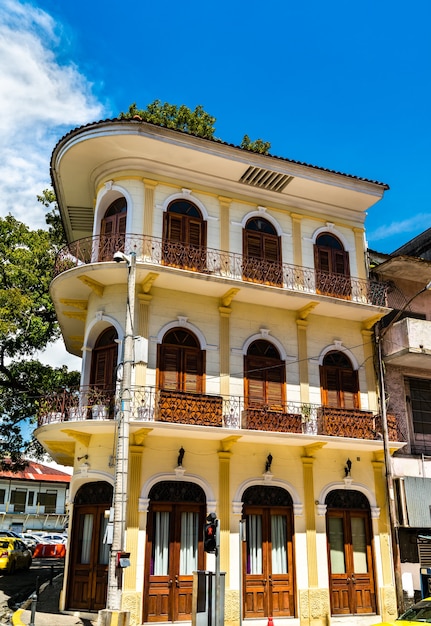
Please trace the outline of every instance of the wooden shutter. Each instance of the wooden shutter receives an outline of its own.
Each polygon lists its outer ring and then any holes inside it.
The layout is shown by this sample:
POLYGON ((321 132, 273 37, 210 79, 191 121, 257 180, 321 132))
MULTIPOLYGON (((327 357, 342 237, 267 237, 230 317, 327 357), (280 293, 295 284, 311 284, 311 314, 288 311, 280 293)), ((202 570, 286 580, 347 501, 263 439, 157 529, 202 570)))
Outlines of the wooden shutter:
POLYGON ((115 371, 117 352, 116 346, 114 347, 110 347, 95 349, 92 356, 92 369, 91 384, 100 389, 104 389, 113 390, 115 387, 115 371))
POLYGON ((187 241, 190 245, 198 247, 202 246, 202 222, 200 221, 190 219, 188 223, 188 234, 187 241))
POLYGON ((280 245, 279 238, 271 235, 263 235, 262 245, 263 247, 263 256, 266 261, 275 262, 279 262, 280 258, 280 245))
POLYGON ((339 378, 337 369, 329 366, 322 366, 321 368, 322 401, 325 406, 336 407, 340 407, 339 386, 339 378))
POLYGON ((344 370, 340 370, 340 383, 343 408, 350 409, 354 409, 359 407, 358 386, 358 378, 357 371, 353 370, 344 370))
POLYGON ((179 390, 180 386, 180 352, 178 347, 172 346, 162 345, 160 351, 160 387, 169 390, 179 390))
POLYGON ((285 371, 284 364, 277 366, 272 362, 268 362, 267 379, 267 402, 271 409, 280 410, 284 407, 284 384, 285 380, 284 371, 285 371))
POLYGON ((116 216, 109 216, 111 217, 104 218, 102 221, 102 226, 101 230, 103 235, 108 236, 115 232, 115 228, 116 216))
POLYGON ((358 375, 356 371, 328 366, 321 366, 322 404, 330 407, 352 409, 359 408, 359 396, 358 375))
POLYGON ((165 232, 164 237, 168 240, 172 242, 182 242, 183 238, 182 227, 182 220, 181 216, 176 214, 170 213, 165 213, 165 232))
POLYGON ((318 246, 315 246, 315 265, 317 270, 318 270, 330 273, 331 269, 331 249, 318 246))
POLYGON ((202 387, 201 383, 202 379, 202 361, 201 352, 195 349, 184 349, 183 360, 184 364, 183 371, 183 391, 194 393, 200 393, 202 387))
POLYGON ((339 274, 348 275, 350 274, 349 267, 349 260, 348 253, 344 251, 336 250, 332 250, 333 259, 332 262, 332 267, 334 272, 339 274))
POLYGON ((265 380, 261 364, 261 359, 248 356, 246 358, 246 365, 245 369, 246 373, 246 378, 245 382, 246 386, 246 395, 248 399, 248 406, 262 406, 266 402, 265 385, 265 380))
POLYGON ((245 256, 256 258, 261 258, 262 254, 261 247, 261 236, 257 233, 248 231, 244 231, 244 250, 245 256))

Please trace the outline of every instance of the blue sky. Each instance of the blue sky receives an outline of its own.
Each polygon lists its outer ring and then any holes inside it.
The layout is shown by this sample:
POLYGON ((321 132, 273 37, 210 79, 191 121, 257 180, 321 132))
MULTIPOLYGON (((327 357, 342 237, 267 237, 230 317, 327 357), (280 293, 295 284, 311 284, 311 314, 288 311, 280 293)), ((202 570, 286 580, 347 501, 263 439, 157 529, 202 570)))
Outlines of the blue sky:
POLYGON ((383 200, 370 210, 366 224, 369 247, 382 252, 390 252, 431 226, 431 196, 428 183, 431 166, 431 36, 431 2, 419 0, 407 4, 391 0, 340 0, 297 2, 291 0, 195 2, 147 2, 119 4, 105 0, 42 0, 25 3, 17 0, 0 0, 0 216, 10 212, 32 226, 44 226, 43 213, 34 198, 49 184, 49 157, 56 142, 67 130, 88 122, 116 116, 134 101, 142 108, 156 99, 193 108, 199 104, 216 118, 216 137, 239 145, 244 134, 271 142, 271 154, 387 183, 390 187, 383 200))

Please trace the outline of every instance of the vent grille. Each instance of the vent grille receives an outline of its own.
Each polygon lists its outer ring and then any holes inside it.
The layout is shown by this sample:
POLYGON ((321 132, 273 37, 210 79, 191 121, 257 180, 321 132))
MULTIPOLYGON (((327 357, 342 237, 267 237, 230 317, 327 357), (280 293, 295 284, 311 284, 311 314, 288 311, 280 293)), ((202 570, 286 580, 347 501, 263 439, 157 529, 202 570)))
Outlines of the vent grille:
POLYGON ((279 173, 256 167, 250 166, 242 176, 239 181, 242 183, 272 191, 280 192, 293 180, 292 176, 279 173))
POLYGON ((420 566, 422 567, 431 568, 431 541, 425 542, 418 542, 418 547, 420 566))
POLYGON ((72 230, 84 231, 88 231, 92 232, 93 228, 93 210, 88 207, 69 207, 68 210, 69 219, 72 230))

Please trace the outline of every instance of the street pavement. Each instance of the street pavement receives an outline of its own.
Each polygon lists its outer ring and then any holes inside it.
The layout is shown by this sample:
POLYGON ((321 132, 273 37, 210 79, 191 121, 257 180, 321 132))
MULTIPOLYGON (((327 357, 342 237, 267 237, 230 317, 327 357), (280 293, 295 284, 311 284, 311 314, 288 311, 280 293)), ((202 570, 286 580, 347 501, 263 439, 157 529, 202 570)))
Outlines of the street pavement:
POLYGON ((29 598, 12 616, 12 622, 13 626, 26 626, 32 624, 35 626, 97 626, 97 621, 98 617, 97 613, 72 612, 60 613, 58 609, 60 594, 63 582, 63 574, 59 574, 51 583, 47 582, 41 586, 36 604, 32 609, 32 598, 29 598))

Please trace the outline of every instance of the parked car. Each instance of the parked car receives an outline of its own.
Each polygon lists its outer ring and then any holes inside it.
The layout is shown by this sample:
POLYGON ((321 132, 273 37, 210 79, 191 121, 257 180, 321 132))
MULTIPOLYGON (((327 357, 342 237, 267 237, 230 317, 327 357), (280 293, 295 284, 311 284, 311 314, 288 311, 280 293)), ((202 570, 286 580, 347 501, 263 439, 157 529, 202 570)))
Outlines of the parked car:
POLYGON ((67 542, 67 536, 65 535, 54 533, 45 533, 47 534, 43 534, 40 538, 42 543, 62 544, 66 544, 67 542))
POLYGON ((4 536, 10 537, 21 538, 19 534, 15 533, 14 531, 6 530, 0 530, 0 536, 2 537, 6 537, 4 536))
POLYGON ((428 597, 415 604, 394 621, 386 622, 375 625, 377 626, 419 626, 425 623, 431 623, 431 597, 428 597))
POLYGON ((4 536, 3 537, 0 532, 0 570, 6 573, 11 574, 20 569, 29 569, 32 562, 32 555, 30 550, 22 540, 16 537, 4 536))
POLYGON ((31 533, 23 532, 20 536, 26 545, 30 548, 33 553, 35 548, 42 541, 41 538, 31 533))

